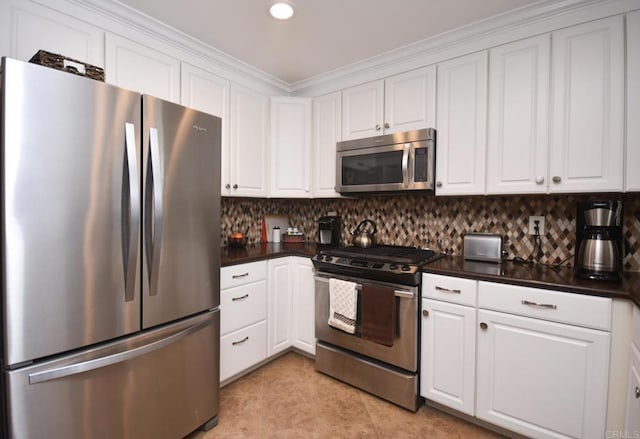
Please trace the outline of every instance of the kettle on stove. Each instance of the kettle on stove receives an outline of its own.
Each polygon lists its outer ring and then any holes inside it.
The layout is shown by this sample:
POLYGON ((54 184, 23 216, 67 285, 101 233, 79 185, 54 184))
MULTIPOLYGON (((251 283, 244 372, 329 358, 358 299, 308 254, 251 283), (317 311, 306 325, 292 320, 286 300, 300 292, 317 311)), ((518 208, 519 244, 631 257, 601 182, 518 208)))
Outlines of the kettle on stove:
POLYGON ((355 230, 351 232, 353 238, 352 242, 354 246, 363 248, 367 248, 372 247, 375 243, 375 236, 377 229, 376 225, 374 221, 370 219, 365 219, 357 226, 355 230), (369 232, 367 229, 367 224, 371 224, 373 227, 373 231, 369 232))

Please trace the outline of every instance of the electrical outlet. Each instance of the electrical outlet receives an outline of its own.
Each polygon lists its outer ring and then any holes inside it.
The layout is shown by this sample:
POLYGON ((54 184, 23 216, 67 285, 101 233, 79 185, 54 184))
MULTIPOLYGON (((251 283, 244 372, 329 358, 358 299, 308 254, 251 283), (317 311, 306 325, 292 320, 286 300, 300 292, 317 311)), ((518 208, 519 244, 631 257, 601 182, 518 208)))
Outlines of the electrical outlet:
POLYGON ((539 232, 538 232, 541 236, 544 235, 545 231, 545 217, 543 216, 530 216, 529 219, 528 234, 531 235, 536 235, 535 224, 536 226, 536 221, 538 221, 539 232))

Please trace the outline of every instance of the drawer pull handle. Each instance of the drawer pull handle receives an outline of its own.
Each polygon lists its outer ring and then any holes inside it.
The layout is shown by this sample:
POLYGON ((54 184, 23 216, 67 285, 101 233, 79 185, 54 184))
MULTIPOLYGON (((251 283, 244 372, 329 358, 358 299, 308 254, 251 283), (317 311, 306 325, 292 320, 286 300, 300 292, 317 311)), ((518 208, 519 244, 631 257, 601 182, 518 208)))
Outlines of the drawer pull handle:
POLYGON ((244 296, 236 297, 232 298, 232 301, 239 301, 245 299, 249 297, 249 294, 245 294, 244 296))
POLYGON ((640 389, 639 387, 635 387, 635 397, 636 399, 640 399, 640 389))
POLYGON ((232 342, 232 345, 235 346, 243 343, 249 340, 249 338, 247 335, 245 338, 239 341, 232 342))
POLYGON ((248 271, 247 273, 242 274, 238 275, 232 275, 232 278, 235 279, 243 278, 249 275, 248 271))
POLYGON ((524 305, 532 306, 541 308, 550 309, 557 309, 557 306, 553 304, 544 304, 533 302, 527 300, 523 300, 520 302, 524 305))
POLYGON ((479 325, 482 330, 487 330, 488 328, 488 324, 484 322, 481 322, 480 325, 479 325))
POLYGON ((428 317, 429 315, 429 311, 425 309, 425 310, 422 311, 422 315, 425 317, 428 317))
POLYGON ((438 286, 435 286, 435 288, 438 292, 439 291, 456 294, 461 294, 461 290, 457 289, 450 289, 438 286))

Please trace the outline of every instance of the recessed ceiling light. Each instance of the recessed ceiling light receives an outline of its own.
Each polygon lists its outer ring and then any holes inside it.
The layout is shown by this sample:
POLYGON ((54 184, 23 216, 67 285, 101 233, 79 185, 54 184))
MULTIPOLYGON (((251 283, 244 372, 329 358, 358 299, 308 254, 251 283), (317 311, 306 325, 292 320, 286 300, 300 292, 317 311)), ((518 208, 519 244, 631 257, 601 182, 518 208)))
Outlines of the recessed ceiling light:
POLYGON ((292 17, 294 12, 293 5, 289 2, 285 2, 279 1, 273 3, 270 8, 270 13, 273 17, 277 19, 284 20, 288 19, 292 17))

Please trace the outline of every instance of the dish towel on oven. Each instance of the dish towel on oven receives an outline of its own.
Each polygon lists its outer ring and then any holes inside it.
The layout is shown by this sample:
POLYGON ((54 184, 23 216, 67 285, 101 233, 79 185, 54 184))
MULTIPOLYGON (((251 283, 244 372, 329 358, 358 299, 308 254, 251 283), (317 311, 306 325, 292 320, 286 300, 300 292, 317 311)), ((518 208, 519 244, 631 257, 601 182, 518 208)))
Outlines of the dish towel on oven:
POLYGON ((333 327, 341 330, 350 334, 355 334, 357 311, 357 283, 331 278, 329 280, 329 315, 328 324, 333 327))
POLYGON ((396 304, 395 293, 392 288, 383 287, 370 284, 366 284, 362 286, 361 295, 361 334, 362 338, 387 346, 393 346, 396 331, 396 304))

